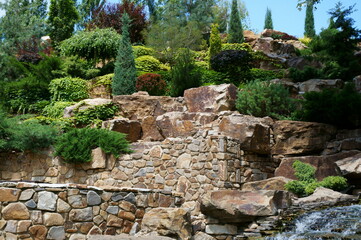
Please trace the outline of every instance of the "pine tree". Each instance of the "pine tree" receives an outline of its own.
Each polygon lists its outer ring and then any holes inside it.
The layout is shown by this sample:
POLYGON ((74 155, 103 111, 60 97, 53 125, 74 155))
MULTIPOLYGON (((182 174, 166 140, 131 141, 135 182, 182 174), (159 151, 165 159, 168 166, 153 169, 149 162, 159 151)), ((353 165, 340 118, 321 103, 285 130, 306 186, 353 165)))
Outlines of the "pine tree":
POLYGON ((306 11, 305 26, 305 30, 304 35, 307 37, 313 38, 316 34, 315 32, 314 19, 313 10, 314 2, 310 0, 308 0, 307 5, 306 11))
POLYGON ((115 70, 113 79, 112 88, 113 95, 128 95, 134 93, 136 90, 136 69, 135 64, 129 32, 130 23, 130 19, 128 14, 124 12, 122 18, 122 22, 123 24, 122 29, 122 33, 121 44, 120 42, 117 58, 115 64, 115 70))
POLYGON ((79 15, 77 10, 75 6, 75 2, 72 0, 51 0, 50 3, 48 23, 50 28, 49 31, 52 41, 56 44, 63 40, 67 39, 67 38, 71 37, 74 30, 74 25, 79 21, 79 15))
POLYGON ((232 0, 232 4, 230 20, 228 36, 228 43, 242 43, 244 40, 242 24, 240 18, 239 12, 238 11, 237 0, 232 0))
POLYGON ((267 7, 265 18, 264 29, 273 29, 273 23, 271 10, 268 8, 267 7))
POLYGON ((209 56, 210 58, 215 55, 219 53, 221 50, 222 45, 220 35, 218 28, 219 27, 218 24, 212 24, 211 28, 210 39, 209 56))

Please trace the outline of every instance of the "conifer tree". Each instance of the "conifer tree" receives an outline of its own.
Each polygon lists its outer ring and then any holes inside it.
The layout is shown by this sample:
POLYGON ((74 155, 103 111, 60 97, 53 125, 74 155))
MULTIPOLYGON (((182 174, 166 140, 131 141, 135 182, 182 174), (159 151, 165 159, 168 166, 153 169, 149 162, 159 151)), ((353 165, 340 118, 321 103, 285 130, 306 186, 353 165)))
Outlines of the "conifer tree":
POLYGON ((136 90, 136 69, 135 64, 129 32, 130 23, 130 19, 128 14, 124 12, 121 20, 123 24, 122 27, 122 35, 121 42, 119 46, 117 58, 115 64, 115 69, 112 86, 112 91, 113 95, 128 95, 134 93, 136 90))
POLYGON ((271 10, 268 8, 267 7, 265 18, 264 29, 273 29, 273 23, 271 10))
POLYGON ((241 22, 237 4, 237 0, 232 0, 232 4, 230 20, 229 26, 228 39, 228 43, 242 43, 244 40, 242 23, 241 22))
POLYGON ((221 50, 222 45, 220 35, 218 28, 219 27, 218 24, 212 24, 211 28, 210 39, 209 56, 210 58, 215 55, 219 53, 221 50))
POLYGON ((313 10, 314 2, 310 0, 308 0, 307 5, 306 11, 305 26, 305 30, 304 35, 307 37, 313 38, 316 34, 315 32, 314 19, 313 10))

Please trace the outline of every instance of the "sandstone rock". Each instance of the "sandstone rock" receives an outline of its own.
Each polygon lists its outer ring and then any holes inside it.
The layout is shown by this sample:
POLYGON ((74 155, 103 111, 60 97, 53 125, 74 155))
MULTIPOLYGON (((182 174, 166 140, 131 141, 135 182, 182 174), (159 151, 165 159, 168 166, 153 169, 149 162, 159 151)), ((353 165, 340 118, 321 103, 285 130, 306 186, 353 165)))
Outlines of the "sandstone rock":
MULTIPOLYGON (((27 189, 23 191, 22 190, 19 200, 24 201, 28 200, 32 197, 35 192, 33 189, 27 189)), ((1 196, 1 192, 0 194, 1 196)))
POLYGON ((180 208, 174 209, 176 208, 155 208, 145 213, 142 222, 141 232, 145 232, 147 233, 152 232, 156 232, 163 236, 172 236, 176 235, 182 240, 191 238, 191 231, 190 216, 188 211, 184 209, 180 208))
POLYGON ((74 234, 68 239, 71 240, 86 240, 87 239, 86 235, 80 234, 74 234))
POLYGON ((285 120, 283 121, 276 121, 273 127, 274 132, 275 144, 272 149, 272 154, 297 155, 312 153, 316 153, 321 152, 325 148, 326 144, 329 140, 333 138, 336 133, 336 128, 331 125, 311 122, 307 122, 291 121, 285 120))
POLYGON ((64 227, 62 226, 55 226, 50 228, 47 235, 47 239, 56 240, 62 240, 66 238, 65 231, 64 227))
POLYGON ((235 110, 235 102, 237 95, 237 88, 232 84, 220 84, 222 85, 202 86, 204 87, 194 88, 188 89, 184 91, 184 99, 188 108, 188 112, 215 112, 213 113, 224 111, 231 111, 235 110))
POLYGON ((337 166, 340 168, 342 175, 348 179, 350 183, 359 186, 361 185, 360 181, 361 177, 361 154, 358 154, 353 156, 342 159, 343 160, 336 161, 337 166))
POLYGON ((276 215, 279 209, 287 208, 290 204, 290 197, 288 192, 282 191, 273 191, 269 190, 253 191, 223 190, 211 192, 209 196, 203 198, 201 204, 201 210, 203 214, 218 219, 222 220, 222 223, 227 223, 248 222, 252 221, 255 217, 276 215))
POLYGON ((126 139, 131 142, 135 142, 141 139, 142 129, 141 124, 139 121, 135 120, 130 120, 126 118, 116 118, 118 119, 107 120, 109 121, 104 121, 102 124, 102 128, 108 129, 109 130, 118 132, 126 134, 126 139))
POLYGON ((250 44, 254 42, 254 41, 260 37, 260 35, 259 34, 255 34, 255 33, 249 30, 244 30, 243 33, 245 40, 245 42, 250 43, 250 44))
POLYGON ((218 235, 236 235, 237 233, 237 226, 226 224, 227 225, 211 224, 206 226, 206 232, 207 234, 218 235))
POLYGON ((86 99, 79 102, 74 105, 70 106, 65 108, 63 117, 65 118, 69 118, 74 116, 74 110, 76 109, 81 110, 85 110, 92 107, 97 106, 99 106, 108 104, 112 103, 110 99, 98 98, 94 98, 96 99, 86 99))
POLYGON ((174 137, 186 137, 194 135, 197 131, 205 125, 212 122, 216 119, 216 115, 213 113, 198 113, 192 112, 194 113, 182 112, 170 112, 157 117, 156 122, 157 126, 160 131, 161 135, 165 138, 174 137))
POLYGON ((121 95, 119 96, 113 96, 113 102, 119 107, 120 111, 119 115, 132 120, 140 120, 146 117, 151 116, 156 117, 163 114, 167 112, 181 111, 182 112, 186 110, 186 108, 183 102, 183 98, 175 98, 164 96, 157 96, 135 95, 121 95))
POLYGON ((284 191, 284 185, 290 181, 292 180, 284 177, 273 177, 275 178, 271 178, 263 180, 251 182, 247 182, 242 185, 242 191, 249 191, 268 190, 277 190, 284 191))
POLYGON ((229 116, 225 116, 219 120, 219 131, 224 135, 236 139, 240 141, 241 149, 257 153, 264 154, 269 154, 271 149, 270 148, 270 129, 271 121, 265 118, 258 118, 246 115, 234 114, 229 116))
POLYGON ((21 191, 19 189, 9 188, 0 188, 0 202, 13 202, 18 200, 21 191))
POLYGON ((293 45, 285 43, 281 41, 275 40, 273 38, 269 37, 264 37, 257 39, 257 40, 253 49, 257 51, 261 51, 270 57, 276 57, 289 58, 297 56, 295 47, 293 45))
POLYGON ((4 231, 7 232, 13 233, 17 233, 17 224, 18 222, 13 220, 9 220, 9 222, 8 220, 5 228, 4 231))
POLYGON ((107 221, 107 226, 114 227, 122 227, 123 223, 123 220, 113 215, 109 215, 107 221))
POLYGON ((45 212, 43 216, 44 221, 44 225, 48 227, 49 226, 61 226, 63 225, 65 221, 63 217, 58 213, 53 213, 45 212))
POLYGON ((177 158, 177 164, 176 162, 177 169, 189 169, 190 167, 190 165, 192 161, 192 156, 190 154, 186 153, 183 154, 177 158))
POLYGON ((355 202, 358 200, 358 196, 349 195, 340 193, 327 188, 326 188, 321 187, 317 188, 313 194, 307 197, 297 199, 292 203, 295 205, 301 206, 302 207, 310 205, 318 206, 329 205, 333 205, 337 203, 341 204, 343 202, 355 202))
POLYGON ((32 225, 32 221, 30 220, 22 220, 18 222, 17 227, 17 232, 20 233, 28 232, 29 227, 32 225))
POLYGON ((52 192, 42 191, 38 193, 38 209, 51 211, 55 211, 56 207, 57 200, 58 196, 52 192))
POLYGON ((72 209, 69 214, 69 217, 71 221, 80 222, 88 221, 92 221, 93 217, 93 212, 91 207, 86 207, 88 208, 80 209, 72 209))
POLYGON ((303 82, 299 84, 299 90, 304 93, 313 91, 318 92, 322 91, 323 89, 338 88, 342 88, 344 84, 344 82, 340 79, 310 79, 310 80, 303 82))
MULTIPOLYGON (((203 232, 198 232, 193 236, 193 240, 216 240, 215 238, 203 232)), ((212 228, 211 229, 212 231, 212 228)))
POLYGON ((47 232, 47 228, 45 226, 41 225, 34 225, 29 228, 29 232, 33 237, 36 240, 45 240, 46 238, 47 232))
POLYGON ((101 169, 106 168, 106 164, 107 158, 106 153, 99 147, 92 150, 92 161, 90 162, 81 164, 81 165, 84 170, 97 169, 101 169))
POLYGON ((59 198, 57 202, 57 212, 62 213, 66 213, 70 211, 71 210, 71 206, 66 202, 59 198))
POLYGON ((2 217, 6 220, 25 220, 30 219, 30 214, 27 208, 23 203, 19 202, 15 203, 11 203, 6 206, 2 209, 2 217))
POLYGON ((92 206, 97 205, 99 205, 101 202, 101 197, 94 191, 89 191, 87 194, 87 201, 88 205, 92 206))
POLYGON ((149 117, 144 117, 144 118, 141 124, 142 126, 142 140, 149 141, 160 141, 164 140, 164 138, 160 133, 160 131, 156 123, 156 118, 152 116, 147 116, 149 117))
POLYGON ((340 175, 340 171, 338 165, 337 167, 336 161, 342 159, 353 156, 358 152, 352 151, 349 152, 343 152, 332 155, 314 156, 307 156, 293 157, 283 158, 279 166, 275 172, 275 176, 282 176, 291 179, 297 180, 294 174, 294 170, 292 167, 293 162, 297 160, 307 163, 315 167, 316 169, 315 177, 320 180, 328 176, 335 176, 340 175))
MULTIPOLYGON (((271 37, 275 35, 282 36, 287 34, 288 35, 287 33, 279 31, 272 29, 265 29, 261 32, 261 36, 264 37, 271 37)), ((295 39, 297 40, 296 37, 295 39)))

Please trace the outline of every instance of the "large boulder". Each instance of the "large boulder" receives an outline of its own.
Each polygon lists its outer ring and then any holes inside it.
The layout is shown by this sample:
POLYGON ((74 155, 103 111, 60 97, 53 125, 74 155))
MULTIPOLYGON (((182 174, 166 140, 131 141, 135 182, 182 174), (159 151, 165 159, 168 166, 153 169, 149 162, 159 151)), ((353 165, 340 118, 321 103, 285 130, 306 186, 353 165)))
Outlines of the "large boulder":
POLYGON ((311 122, 305 122, 284 120, 282 121, 276 121, 273 127, 274 133, 275 143, 272 149, 272 154, 297 155, 303 155, 311 153, 318 153, 322 151, 326 146, 327 142, 335 136, 337 130, 334 126, 326 124, 311 122))
POLYGON ((74 116, 74 111, 77 110, 85 110, 92 107, 104 105, 112 103, 110 99, 100 98, 96 98, 94 99, 86 99, 79 102, 71 106, 65 108, 63 117, 65 118, 69 118, 74 116))
POLYGON ((113 97, 113 102, 119 107, 120 111, 120 115, 126 118, 133 120, 141 120, 145 117, 151 116, 156 117, 163 114, 167 112, 172 112, 177 111, 182 112, 186 110, 183 98, 174 98, 166 96, 151 96, 144 94, 136 93, 132 95, 122 95, 113 97))
POLYGON ((285 190, 284 185, 290 181, 291 181, 291 179, 283 177, 274 177, 272 178, 271 178, 263 180, 251 182, 247 182, 242 185, 242 191, 249 191, 268 190, 278 190, 283 191, 285 190))
POLYGON ((211 192, 210 194, 202 199, 201 208, 202 213, 206 215, 220 220, 225 223, 249 222, 257 217, 277 215, 279 209, 287 208, 290 204, 290 196, 288 192, 284 191, 273 191, 269 190, 255 191, 222 190, 221 190, 211 192))
POLYGON ((342 175, 348 179, 350 184, 355 184, 359 187, 361 187, 361 153, 360 153, 353 156, 345 158, 336 162, 337 166, 340 168, 342 175))
POLYGON ((212 112, 231 111, 235 110, 235 102, 237 95, 237 88, 232 84, 220 84, 222 85, 203 86, 203 87, 187 89, 184 93, 184 99, 187 106, 189 112, 212 112))
POLYGON ((343 152, 331 155, 313 156, 305 156, 293 157, 283 158, 279 166, 275 172, 275 176, 285 177, 291 179, 297 180, 294 174, 294 170, 291 165, 297 160, 312 165, 316 170, 315 176, 318 180, 322 180, 324 178, 328 176, 336 176, 341 175, 340 170, 335 161, 353 156, 359 152, 357 151, 350 151, 348 152, 343 152))
POLYGON ((303 57, 296 56, 289 59, 287 59, 287 66, 290 68, 295 68, 299 70, 303 70, 306 66, 317 68, 321 68, 322 66, 321 62, 319 62, 315 60, 310 60, 303 57))
POLYGON ((220 118, 219 123, 219 132, 224 135, 235 139, 239 140, 241 145, 241 149, 257 153, 264 154, 269 154, 271 149, 270 148, 270 134, 271 126, 273 122, 270 118, 258 118, 246 115, 243 115, 235 113, 235 114, 230 115, 220 118))
POLYGON ((187 239, 191 239, 191 233, 192 233, 190 221, 190 213, 186 209, 180 208, 155 208, 145 213, 142 222, 141 230, 142 234, 146 233, 155 232, 162 236, 176 236, 180 239, 184 240, 187 239))
POLYGON ((117 118, 112 120, 104 121, 102 124, 102 128, 108 129, 109 130, 118 132, 126 134, 126 139, 131 142, 135 142, 141 139, 142 135, 142 129, 141 124, 139 121, 135 120, 130 120, 126 118, 117 118))
POLYGON ((210 123, 214 121, 217 116, 213 113, 208 113, 204 112, 202 113, 190 112, 192 113, 184 112, 169 112, 157 117, 156 122, 156 128, 159 129, 160 133, 164 138, 173 137, 186 137, 194 135, 197 131, 205 125, 210 123))
POLYGON ((293 57, 297 56, 295 47, 293 45, 285 43, 281 41, 274 40, 273 38, 269 37, 264 37, 257 39, 257 40, 253 49, 257 51, 261 51, 267 55, 271 57, 278 57, 287 59, 293 57))
POLYGON ((299 84, 299 91, 304 93, 307 92, 319 92, 325 89, 336 88, 342 88, 344 84, 344 82, 340 79, 311 79, 309 80, 308 80, 299 84))
POLYGON ((160 141, 164 140, 164 137, 161 135, 160 130, 156 123, 156 118, 153 116, 147 116, 149 117, 144 117, 142 123, 141 122, 142 132, 142 140, 149 141, 160 141))

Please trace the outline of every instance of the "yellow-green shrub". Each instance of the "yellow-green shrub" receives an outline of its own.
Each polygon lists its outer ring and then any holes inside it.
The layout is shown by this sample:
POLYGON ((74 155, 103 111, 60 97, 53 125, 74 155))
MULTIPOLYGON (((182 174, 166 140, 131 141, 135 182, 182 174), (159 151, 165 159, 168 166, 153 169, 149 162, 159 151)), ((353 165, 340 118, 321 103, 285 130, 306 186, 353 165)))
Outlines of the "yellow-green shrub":
POLYGON ((146 56, 142 56, 135 59, 135 64, 138 71, 149 72, 160 71, 161 69, 161 62, 153 56, 145 55, 146 56))

